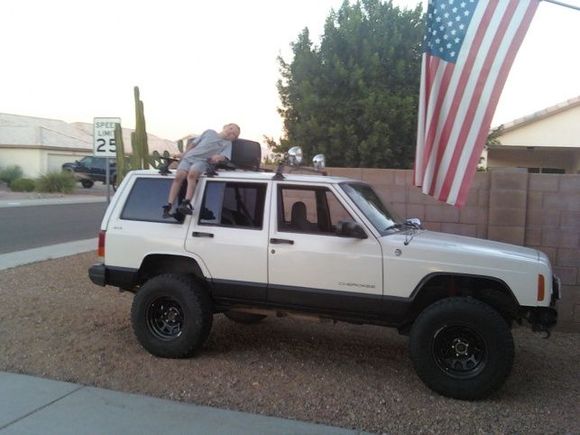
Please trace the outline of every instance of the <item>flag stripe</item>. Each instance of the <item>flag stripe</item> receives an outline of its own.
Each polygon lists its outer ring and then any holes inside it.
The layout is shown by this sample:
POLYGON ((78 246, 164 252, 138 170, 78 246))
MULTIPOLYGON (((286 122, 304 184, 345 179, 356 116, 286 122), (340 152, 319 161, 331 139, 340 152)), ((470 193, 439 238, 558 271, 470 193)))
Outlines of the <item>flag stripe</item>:
MULTIPOLYGON (((433 103, 429 105, 432 110, 427 129, 426 146, 424 153, 426 156, 430 156, 436 151, 434 137, 436 133, 436 129, 440 122, 441 115, 444 111, 445 96, 447 95, 454 68, 453 64, 444 62, 443 63, 437 72, 440 77, 439 85, 433 103)), ((424 170, 428 170, 426 164, 424 170)), ((430 163, 428 159, 427 164, 430 163)))
MULTIPOLYGON (((469 97, 469 105, 466 111, 466 115, 461 125, 461 129, 457 129, 457 134, 449 143, 449 158, 446 165, 446 170, 439 172, 437 192, 434 194, 439 198, 447 198, 453 180, 462 168, 458 168, 462 155, 471 155, 472 140, 467 139, 474 131, 478 131, 482 121, 477 116, 486 108, 496 77, 494 73, 494 68, 482 68, 473 89, 474 95, 469 97)), ((498 54, 506 32, 517 6, 516 1, 512 0, 506 4, 506 10, 498 9, 493 21, 499 20, 497 29, 487 26, 492 31, 487 33, 491 40, 487 53, 481 53, 483 65, 492 65, 500 63, 503 57, 498 54)))
MULTIPOLYGON (((501 69, 500 76, 498 80, 501 85, 495 88, 491 98, 490 107, 495 108, 499 100, 500 95, 518 50, 530 25, 538 6, 538 2, 532 2, 525 12, 524 17, 517 30, 501 69)), ((478 149, 473 150, 469 163, 461 181, 455 188, 457 192, 457 205, 462 206, 467 198, 469 187, 474 176, 477 163, 483 149, 484 143, 484 139, 487 137, 488 129, 484 127, 491 122, 494 110, 490 110, 487 114, 486 118, 480 129, 479 134, 481 145, 478 149)))
POLYGON ((502 79, 501 72, 507 56, 511 47, 511 43, 524 16, 527 8, 526 4, 512 0, 512 3, 519 6, 515 11, 510 11, 510 20, 502 20, 502 25, 508 25, 504 28, 500 28, 500 35, 505 34, 510 36, 502 39, 496 38, 502 44, 498 44, 496 54, 489 62, 490 68, 490 72, 486 83, 482 91, 484 98, 479 105, 473 127, 470 130, 464 145, 464 152, 458 156, 458 160, 454 169, 454 178, 449 177, 449 183, 445 196, 454 200, 457 204, 457 197, 460 185, 469 166, 469 161, 477 148, 482 149, 485 142, 485 133, 489 128, 489 123, 495 109, 496 104, 492 104, 494 92, 501 92, 507 75, 502 79), (487 126, 482 130, 482 126, 487 122, 487 126), (484 134, 483 138, 480 134, 484 134))

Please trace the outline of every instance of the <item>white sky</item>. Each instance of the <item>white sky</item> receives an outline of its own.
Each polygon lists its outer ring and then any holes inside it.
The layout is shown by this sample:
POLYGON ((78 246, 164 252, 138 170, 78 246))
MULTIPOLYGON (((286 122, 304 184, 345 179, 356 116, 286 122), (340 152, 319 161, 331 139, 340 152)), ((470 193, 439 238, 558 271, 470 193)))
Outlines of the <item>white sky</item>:
MULTIPOLYGON (((139 85, 144 103, 148 132, 173 141, 187 134, 210 128, 219 129, 225 122, 238 122, 242 128, 242 137, 260 140, 264 134, 278 138, 281 134, 282 122, 276 110, 279 103, 276 85, 279 75, 276 57, 281 54, 289 61, 290 46, 304 27, 308 27, 316 43, 323 30, 323 24, 331 9, 340 7, 342 0, 98 0, 1 0, 0 5, 0 112, 90 123, 95 116, 122 117, 124 127, 134 128, 133 85, 139 85)), ((493 125, 506 122, 568 99, 580 95, 580 12, 542 2, 516 60, 501 97, 493 125)), ((394 0, 395 4, 412 7, 419 0, 394 0)), ((580 5, 580 0, 565 0, 571 4, 580 5)))

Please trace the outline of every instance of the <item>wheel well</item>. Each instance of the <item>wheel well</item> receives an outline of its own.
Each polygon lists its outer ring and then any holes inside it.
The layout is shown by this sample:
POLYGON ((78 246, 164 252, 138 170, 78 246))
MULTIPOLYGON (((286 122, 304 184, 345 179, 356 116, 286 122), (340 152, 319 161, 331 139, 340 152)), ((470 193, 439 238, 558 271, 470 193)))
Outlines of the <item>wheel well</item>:
POLYGON ((487 304, 499 312, 508 324, 519 319, 519 304, 508 286, 502 281, 492 278, 479 276, 459 275, 434 275, 425 280, 415 292, 406 327, 410 326, 418 315, 427 307, 437 301, 449 297, 471 297, 487 304))
POLYGON ((197 262, 193 259, 188 257, 162 254, 153 254, 145 257, 138 271, 138 282, 141 284, 157 275, 168 273, 174 273, 179 274, 192 275, 197 279, 201 281, 206 281, 202 271, 197 262))

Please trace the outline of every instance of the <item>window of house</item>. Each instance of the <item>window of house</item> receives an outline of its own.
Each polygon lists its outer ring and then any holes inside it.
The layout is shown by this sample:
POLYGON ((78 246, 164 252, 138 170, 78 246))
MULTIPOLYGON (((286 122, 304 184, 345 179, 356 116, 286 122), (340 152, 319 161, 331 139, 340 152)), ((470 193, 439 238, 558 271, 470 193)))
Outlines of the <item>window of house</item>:
POLYGON ((265 199, 267 187, 266 183, 220 182, 207 181, 199 217, 199 225, 213 225, 251 229, 261 229, 263 225, 265 199))
POLYGON ((565 170, 564 169, 554 168, 526 168, 528 169, 528 173, 534 173, 553 174, 564 174, 565 170))
POLYGON ((331 235, 335 235, 338 221, 353 221, 352 217, 332 192, 325 187, 307 186, 281 185, 278 191, 278 232, 296 232, 331 235))
POLYGON ((172 219, 162 219, 162 205, 166 204, 169 191, 173 179, 169 178, 137 178, 134 183, 121 214, 121 219, 165 223, 173 224, 180 223, 172 219))

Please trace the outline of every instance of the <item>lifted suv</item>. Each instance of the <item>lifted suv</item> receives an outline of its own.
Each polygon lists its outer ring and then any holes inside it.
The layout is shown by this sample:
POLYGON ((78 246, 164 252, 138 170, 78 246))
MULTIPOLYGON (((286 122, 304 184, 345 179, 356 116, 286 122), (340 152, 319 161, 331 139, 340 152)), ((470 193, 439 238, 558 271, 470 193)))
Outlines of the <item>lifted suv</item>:
POLYGON ((513 364, 514 348, 510 325, 527 320, 535 330, 548 333, 556 322, 555 305, 560 287, 546 256, 537 250, 491 241, 427 231, 414 221, 400 219, 385 206, 369 185, 353 179, 310 175, 300 175, 234 170, 200 177, 193 201, 194 213, 181 221, 162 218, 161 211, 174 176, 163 176, 153 171, 133 171, 124 179, 106 212, 99 236, 99 254, 103 261, 91 267, 88 275, 95 284, 115 286, 135 293, 131 316, 134 331, 140 344, 153 355, 171 358, 189 357, 202 347, 211 329, 213 315, 222 313, 235 322, 256 323, 269 316, 304 315, 338 321, 388 326, 410 335, 410 354, 419 377, 438 394, 469 400, 484 398, 503 384, 513 364))
MULTIPOLYGON (((91 188, 96 180, 106 184, 106 157, 87 156, 78 161, 62 164, 62 170, 73 172, 76 181, 80 181, 84 188, 91 188)), ((114 159, 109 159, 111 185, 116 186, 116 164, 114 159)))

